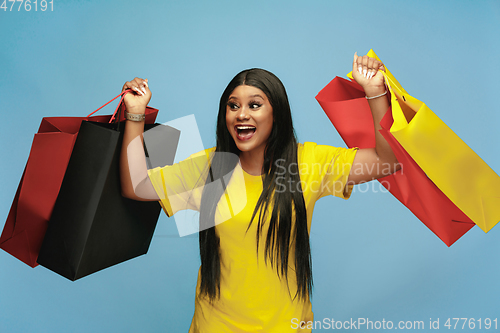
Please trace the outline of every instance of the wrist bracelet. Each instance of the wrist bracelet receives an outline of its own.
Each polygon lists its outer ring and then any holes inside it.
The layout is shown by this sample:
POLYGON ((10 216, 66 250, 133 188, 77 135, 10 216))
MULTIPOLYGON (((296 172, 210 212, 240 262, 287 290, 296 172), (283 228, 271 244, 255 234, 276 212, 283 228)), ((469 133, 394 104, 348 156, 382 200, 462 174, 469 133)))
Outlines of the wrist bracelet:
POLYGON ((387 89, 385 92, 379 95, 371 97, 366 96, 364 97, 368 100, 375 99, 379 97, 381 97, 387 94, 387 89))
POLYGON ((126 120, 132 120, 130 121, 140 122, 145 120, 145 114, 132 114, 125 111, 125 116, 126 120))

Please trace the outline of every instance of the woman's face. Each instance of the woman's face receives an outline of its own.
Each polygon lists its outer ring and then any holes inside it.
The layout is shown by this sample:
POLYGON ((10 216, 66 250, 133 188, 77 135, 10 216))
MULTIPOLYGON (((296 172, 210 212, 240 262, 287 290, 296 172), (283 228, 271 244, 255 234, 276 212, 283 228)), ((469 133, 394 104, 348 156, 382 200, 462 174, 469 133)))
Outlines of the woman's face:
POLYGON ((240 85, 233 90, 229 97, 226 108, 226 122, 228 130, 235 142, 239 150, 243 152, 257 151, 262 150, 263 154, 273 126, 273 109, 267 97, 262 90, 252 86, 244 85, 240 85))

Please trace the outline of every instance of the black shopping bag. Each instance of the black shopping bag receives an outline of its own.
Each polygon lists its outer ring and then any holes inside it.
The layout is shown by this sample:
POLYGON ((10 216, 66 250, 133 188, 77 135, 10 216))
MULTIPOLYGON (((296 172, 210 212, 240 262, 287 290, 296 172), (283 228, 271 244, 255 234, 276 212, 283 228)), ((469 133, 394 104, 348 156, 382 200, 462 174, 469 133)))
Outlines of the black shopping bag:
MULTIPOLYGON (((158 202, 145 202, 126 199, 121 194, 119 168, 121 145, 123 133, 117 130, 117 124, 107 124, 83 121, 52 213, 38 259, 39 264, 73 281, 103 269, 141 255, 147 253, 161 209, 158 202)), ((165 164, 172 164, 174 159, 180 132, 169 126, 158 125, 153 136, 155 140, 162 140, 164 144, 160 161, 165 164)), ((145 140, 146 149, 149 143, 145 140)))

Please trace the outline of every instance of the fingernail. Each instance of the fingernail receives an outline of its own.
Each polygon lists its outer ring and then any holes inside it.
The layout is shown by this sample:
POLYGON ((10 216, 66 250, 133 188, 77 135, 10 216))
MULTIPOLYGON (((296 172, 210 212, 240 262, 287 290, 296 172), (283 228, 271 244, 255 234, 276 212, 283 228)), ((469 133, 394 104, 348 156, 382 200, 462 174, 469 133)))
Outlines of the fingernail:
POLYGON ((147 81, 142 82, 144 83, 146 87, 149 87, 147 81))
POLYGON ((367 70, 365 69, 363 69, 363 74, 364 78, 367 78, 367 70))
POLYGON ((140 90, 138 88, 134 87, 133 89, 138 93, 143 96, 144 96, 144 93, 140 90))
POLYGON ((363 75, 362 72, 362 66, 359 66, 358 69, 359 74, 362 75, 363 75))
POLYGON ((141 87, 142 92, 143 90, 144 96, 146 93, 146 91, 144 87, 141 87))

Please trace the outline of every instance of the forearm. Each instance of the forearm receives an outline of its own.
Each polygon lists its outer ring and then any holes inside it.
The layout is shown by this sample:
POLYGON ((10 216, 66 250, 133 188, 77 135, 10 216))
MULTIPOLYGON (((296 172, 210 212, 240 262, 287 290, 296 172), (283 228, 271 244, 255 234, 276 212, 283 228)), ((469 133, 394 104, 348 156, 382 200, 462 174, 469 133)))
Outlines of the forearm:
MULTIPOLYGON (((396 171, 398 162, 390 146, 379 131, 381 128, 380 123, 390 106, 389 101, 390 95, 387 93, 386 95, 372 99, 368 99, 368 103, 371 109, 374 125, 376 143, 375 150, 380 162, 386 166, 390 167, 391 171, 392 172, 396 171)), ((380 87, 371 87, 364 90, 367 97, 377 96, 384 93, 386 88, 384 86, 380 87)))
MULTIPOLYGON (((148 172, 143 142, 143 136, 145 120, 139 121, 135 121, 138 116, 131 116, 132 120, 126 120, 120 159, 120 172, 122 191, 122 195, 128 198, 143 201, 160 200, 155 191, 148 176, 148 172)), ((122 93, 128 89, 134 92, 124 95, 124 99, 127 111, 131 114, 136 115, 145 115, 146 108, 151 96, 147 79, 136 78, 125 83, 122 88, 122 93)))
POLYGON ((136 187, 147 178, 147 167, 143 145, 142 133, 144 132, 144 121, 137 122, 135 121, 126 121, 120 159, 120 175, 121 179, 122 193, 125 197, 133 199, 140 200, 136 194, 136 187))
POLYGON ((365 92, 372 115, 373 119, 376 145, 375 148, 370 148, 360 149, 356 154, 349 177, 349 182, 356 184, 361 183, 386 176, 398 170, 400 167, 396 158, 390 146, 383 136, 379 132, 381 128, 380 123, 390 106, 388 93, 380 97, 386 91, 386 87, 384 83, 384 75, 380 72, 384 70, 382 62, 368 56, 358 57, 355 52, 354 58, 352 75, 356 82, 362 86, 365 92))

